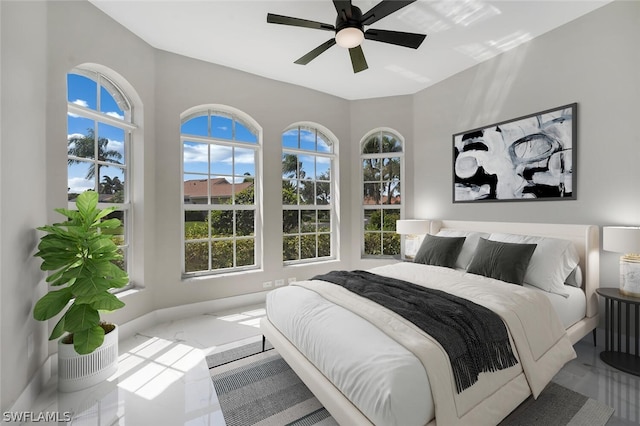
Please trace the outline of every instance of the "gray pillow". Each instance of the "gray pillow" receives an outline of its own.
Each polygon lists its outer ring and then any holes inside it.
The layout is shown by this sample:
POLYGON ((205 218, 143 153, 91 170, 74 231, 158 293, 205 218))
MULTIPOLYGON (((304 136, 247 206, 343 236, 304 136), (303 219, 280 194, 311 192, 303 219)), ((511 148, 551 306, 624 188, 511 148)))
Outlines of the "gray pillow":
POLYGON ((473 258, 467 271, 470 273, 481 275, 511 283, 522 285, 529 263, 537 244, 528 244, 508 243, 489 240, 484 238, 480 238, 473 258))
POLYGON ((461 250, 466 237, 440 237, 428 234, 427 233, 414 259, 414 263, 417 263, 454 268, 456 261, 461 250))

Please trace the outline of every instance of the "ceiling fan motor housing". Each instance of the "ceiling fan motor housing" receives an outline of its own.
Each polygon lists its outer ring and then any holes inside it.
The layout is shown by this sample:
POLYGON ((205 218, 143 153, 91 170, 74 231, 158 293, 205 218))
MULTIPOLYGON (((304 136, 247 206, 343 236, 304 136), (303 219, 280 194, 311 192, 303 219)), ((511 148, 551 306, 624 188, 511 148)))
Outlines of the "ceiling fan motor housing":
POLYGON ((348 28, 356 28, 363 32, 362 17, 362 13, 361 9, 357 7, 352 5, 349 11, 343 10, 337 15, 335 27, 336 27, 336 33, 343 29, 348 28))

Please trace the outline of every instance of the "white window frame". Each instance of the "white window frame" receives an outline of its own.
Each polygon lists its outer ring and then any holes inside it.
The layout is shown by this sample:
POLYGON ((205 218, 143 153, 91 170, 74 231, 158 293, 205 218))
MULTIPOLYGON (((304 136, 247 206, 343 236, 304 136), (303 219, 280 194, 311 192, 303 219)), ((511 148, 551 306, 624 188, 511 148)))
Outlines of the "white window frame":
MULTIPOLYGON (((180 134, 181 154, 181 195, 180 199, 181 207, 181 268, 183 279, 206 276, 212 276, 260 269, 262 265, 262 149, 263 132, 261 127, 252 117, 238 109, 226 105, 212 104, 192 108, 181 114, 181 125, 193 118, 207 115, 208 134, 211 135, 211 116, 221 116, 231 118, 233 123, 232 138, 235 138, 235 124, 237 120, 255 133, 257 143, 252 143, 201 135, 180 134), (207 204, 185 204, 184 199, 184 142, 194 142, 217 146, 236 147, 244 149, 253 149, 255 154, 254 199, 254 205, 232 204, 217 204, 211 203, 210 185, 208 185, 207 204), (185 240, 185 211, 204 211, 211 212, 218 211, 229 211, 254 210, 254 237, 238 236, 216 238, 211 235, 211 229, 209 225, 207 238, 185 240), (212 269, 211 248, 211 242, 218 240, 233 240, 233 263, 236 264, 236 242, 239 240, 253 238, 254 242, 254 265, 238 266, 227 268, 212 269), (208 269, 202 271, 186 272, 186 258, 185 247, 187 242, 206 242, 209 246, 208 269)), ((209 162, 207 174, 201 175, 211 179, 211 162, 209 162)), ((188 174, 199 174, 190 172, 188 174)))
MULTIPOLYGON (((282 214, 286 211, 298 211, 299 227, 297 233, 283 234, 282 241, 284 246, 284 237, 289 236, 297 236, 301 239, 303 235, 316 234, 316 257, 301 259, 301 243, 298 244, 298 259, 292 260, 284 260, 284 247, 283 248, 283 262, 285 266, 334 260, 338 257, 338 237, 337 226, 339 218, 336 200, 338 199, 338 139, 333 133, 323 126, 312 122, 299 122, 291 125, 284 130, 282 134, 297 128, 299 138, 300 130, 305 130, 315 132, 315 151, 298 148, 285 147, 281 143, 282 153, 281 158, 286 154, 302 155, 325 158, 330 161, 330 178, 329 183, 331 196, 328 204, 317 204, 314 196, 314 204, 305 204, 287 205, 282 203, 282 214), (318 257, 318 236, 327 232, 319 232, 317 228, 315 233, 303 232, 300 220, 302 210, 330 211, 330 255, 318 257), (317 142, 319 133, 331 146, 331 152, 317 151, 317 142)), ((309 181, 317 182, 315 177, 309 181)), ((302 145, 298 140, 298 146, 302 145)), ((281 174, 281 182, 283 179, 281 174)))
MULTIPOLYGON (((98 203, 98 208, 103 209, 109 207, 115 207, 117 211, 122 211, 124 231, 124 244, 118 246, 124 253, 124 262, 130 281, 127 285, 114 291, 116 293, 130 289, 135 285, 131 279, 132 273, 133 252, 131 239, 133 235, 133 210, 131 192, 132 187, 133 171, 131 156, 131 146, 133 138, 133 133, 138 127, 134 121, 134 113, 133 104, 121 88, 101 70, 96 70, 84 66, 71 69, 67 74, 75 74, 83 76, 95 81, 97 90, 95 110, 67 100, 67 113, 94 121, 95 137, 94 153, 98 153, 99 129, 98 122, 122 129, 124 133, 124 150, 125 162, 123 166, 109 162, 99 160, 96 156, 92 159, 71 156, 67 155, 68 159, 77 160, 88 163, 93 163, 95 167, 104 166, 120 168, 126 178, 123 183, 125 197, 122 203, 98 203), (121 120, 100 111, 101 101, 101 87, 105 88, 112 96, 126 116, 121 120)), ((68 201, 68 209, 72 210, 76 209, 75 201, 68 201)), ((100 182, 95 178, 94 191, 99 192, 100 182)))
MULTIPOLYGON (((360 144, 359 169, 359 184, 361 211, 360 242, 361 247, 360 251, 362 259, 378 259, 399 258, 402 254, 392 255, 374 255, 365 253, 365 235, 364 224, 367 210, 400 210, 400 219, 404 219, 405 211, 404 205, 405 171, 405 141, 403 136, 394 129, 385 127, 373 129, 369 132, 361 139, 360 144), (400 204, 384 204, 368 205, 364 203, 364 178, 362 170, 363 160, 371 158, 389 158, 397 156, 400 160, 400 194, 401 200, 400 204), (377 134, 390 134, 401 143, 402 150, 399 152, 363 153, 364 145, 370 138, 377 134)), ((381 238, 385 231, 381 230, 381 238)))

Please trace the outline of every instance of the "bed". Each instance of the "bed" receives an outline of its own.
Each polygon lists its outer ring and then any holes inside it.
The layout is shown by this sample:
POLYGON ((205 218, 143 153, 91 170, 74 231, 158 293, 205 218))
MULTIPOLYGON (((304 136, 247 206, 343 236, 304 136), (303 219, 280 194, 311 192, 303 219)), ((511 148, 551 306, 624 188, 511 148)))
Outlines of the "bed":
POLYGON ((428 336, 415 337, 422 333, 390 314, 343 292, 325 281, 311 280, 270 292, 267 301, 267 316, 260 322, 263 333, 302 380, 339 423, 348 425, 393 424, 496 424, 532 394, 536 397, 564 363, 575 356, 571 346, 595 329, 598 322, 596 289, 599 284, 599 233, 598 226, 458 221, 443 220, 431 222, 430 235, 450 236, 475 234, 501 236, 540 239, 557 239, 570 242, 577 252, 580 277, 574 285, 553 292, 526 285, 519 286, 468 273, 460 268, 448 268, 405 262, 373 268, 369 271, 382 276, 414 282, 436 280, 436 287, 464 297, 478 297, 475 302, 499 311, 509 330, 509 337, 518 363, 496 372, 480 374, 476 383, 462 391, 456 388, 448 359, 441 346, 428 336), (510 305, 511 299, 524 301, 524 305, 510 305), (485 287, 474 290, 477 281, 485 287))

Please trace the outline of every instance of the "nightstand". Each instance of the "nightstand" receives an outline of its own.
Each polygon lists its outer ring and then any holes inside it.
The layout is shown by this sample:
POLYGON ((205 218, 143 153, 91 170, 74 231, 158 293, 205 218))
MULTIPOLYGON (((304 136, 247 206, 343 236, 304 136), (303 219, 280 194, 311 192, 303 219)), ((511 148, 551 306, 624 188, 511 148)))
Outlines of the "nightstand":
POLYGON ((605 351, 600 353, 600 357, 603 362, 620 370, 640 377, 639 325, 640 298, 632 297, 621 294, 617 288, 597 288, 596 293, 605 298, 605 351), (632 349, 630 342, 630 333, 631 327, 635 328, 635 343, 632 349), (624 339, 622 334, 624 329, 624 339))

